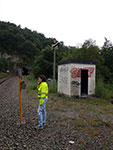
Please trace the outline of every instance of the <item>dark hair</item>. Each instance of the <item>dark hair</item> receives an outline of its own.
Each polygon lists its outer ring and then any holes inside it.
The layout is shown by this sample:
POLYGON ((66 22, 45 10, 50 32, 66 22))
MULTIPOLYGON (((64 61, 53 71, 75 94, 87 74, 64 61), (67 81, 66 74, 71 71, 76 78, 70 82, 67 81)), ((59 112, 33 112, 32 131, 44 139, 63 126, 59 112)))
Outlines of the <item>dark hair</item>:
POLYGON ((39 76, 42 80, 42 82, 46 82, 46 76, 44 75, 39 75, 38 78, 39 76))

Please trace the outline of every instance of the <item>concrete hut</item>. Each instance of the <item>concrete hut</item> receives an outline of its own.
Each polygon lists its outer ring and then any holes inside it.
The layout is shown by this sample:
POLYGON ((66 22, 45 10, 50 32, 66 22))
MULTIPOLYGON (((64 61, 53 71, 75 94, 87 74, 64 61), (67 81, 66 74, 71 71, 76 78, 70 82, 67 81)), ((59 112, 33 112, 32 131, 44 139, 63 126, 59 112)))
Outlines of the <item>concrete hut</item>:
POLYGON ((67 60, 69 61, 60 62, 58 65, 58 92, 66 95, 70 97, 85 97, 95 95, 95 80, 96 66, 96 62, 92 61, 78 60, 67 60))

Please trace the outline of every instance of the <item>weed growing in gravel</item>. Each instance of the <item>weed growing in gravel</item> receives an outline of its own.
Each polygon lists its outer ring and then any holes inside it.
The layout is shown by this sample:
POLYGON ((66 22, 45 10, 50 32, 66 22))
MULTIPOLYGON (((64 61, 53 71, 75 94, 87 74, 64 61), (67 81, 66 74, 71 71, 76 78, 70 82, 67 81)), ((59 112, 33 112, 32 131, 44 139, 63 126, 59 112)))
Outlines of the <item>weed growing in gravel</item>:
POLYGON ((33 97, 34 95, 33 91, 30 90, 28 94, 30 97, 33 97))
POLYGON ((85 124, 84 120, 80 119, 76 119, 75 122, 75 129, 80 129, 84 127, 86 127, 86 122, 85 124))
POLYGON ((93 137, 98 136, 100 134, 100 130, 99 132, 98 130, 93 128, 93 129, 88 130, 89 135, 93 137))
POLYGON ((79 146, 79 150, 84 150, 83 142, 81 141, 80 141, 77 143, 81 146, 79 146))
POLYGON ((96 127, 100 126, 102 121, 99 119, 93 119, 89 117, 86 118, 87 122, 91 125, 89 126, 95 126, 96 127))
POLYGON ((104 121, 98 118, 96 119, 90 118, 92 117, 88 117, 86 118, 87 122, 91 125, 89 126, 95 127, 99 127, 103 126, 110 127, 111 125, 110 121, 104 121))
POLYGON ((64 106, 60 103, 62 102, 56 101, 55 105, 60 108, 64 106))
POLYGON ((87 109, 83 106, 78 106, 80 107, 75 107, 75 111, 79 111, 87 109))
POLYGON ((111 103, 110 105, 103 106, 102 105, 100 110, 99 108, 99 112, 103 114, 112 114, 113 112, 113 105, 111 103))
POLYGON ((75 102, 86 103, 87 104, 91 104, 97 106, 102 106, 111 105, 111 104, 110 100, 97 98, 88 98, 90 99, 85 99, 75 100, 75 102))
POLYGON ((86 105, 86 109, 85 107, 86 111, 91 111, 96 112, 97 111, 94 106, 89 106, 91 105, 87 106, 86 105))
POLYGON ((111 127, 111 122, 109 121, 102 121, 101 124, 101 126, 111 127))
POLYGON ((75 122, 75 117, 67 115, 66 116, 62 116, 62 120, 74 120, 75 122))
MULTIPOLYGON (((67 105, 72 105, 76 103, 85 103, 88 104, 86 103, 98 106, 101 106, 112 105, 110 101, 110 99, 96 98, 97 97, 82 99, 75 99, 68 97, 64 95, 61 95, 59 96, 59 94, 54 94, 54 98, 55 96, 58 100, 59 98, 60 97, 60 99, 63 101, 61 102, 67 105)), ((94 111, 93 107, 89 107, 88 105, 88 109, 93 109, 94 111)))
POLYGON ((87 126, 83 128, 82 127, 82 132, 83 130, 84 134, 86 134, 93 138, 96 136, 100 135, 100 131, 96 128, 91 127, 87 126))

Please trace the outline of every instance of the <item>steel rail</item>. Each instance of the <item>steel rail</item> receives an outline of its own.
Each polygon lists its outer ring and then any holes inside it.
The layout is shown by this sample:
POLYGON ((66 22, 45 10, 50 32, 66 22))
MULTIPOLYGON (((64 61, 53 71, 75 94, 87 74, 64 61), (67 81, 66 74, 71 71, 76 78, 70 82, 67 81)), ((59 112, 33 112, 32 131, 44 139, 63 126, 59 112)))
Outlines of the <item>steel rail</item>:
POLYGON ((0 85, 4 82, 10 78, 8 77, 3 77, 5 78, 1 78, 0 81, 0 85))

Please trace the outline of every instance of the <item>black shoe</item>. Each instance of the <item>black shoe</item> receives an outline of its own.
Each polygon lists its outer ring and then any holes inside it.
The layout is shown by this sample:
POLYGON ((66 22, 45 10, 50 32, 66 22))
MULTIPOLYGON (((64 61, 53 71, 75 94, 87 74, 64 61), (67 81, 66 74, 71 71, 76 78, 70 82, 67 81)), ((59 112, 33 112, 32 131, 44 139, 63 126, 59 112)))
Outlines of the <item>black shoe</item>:
POLYGON ((43 123, 43 126, 46 126, 46 123, 43 123))

